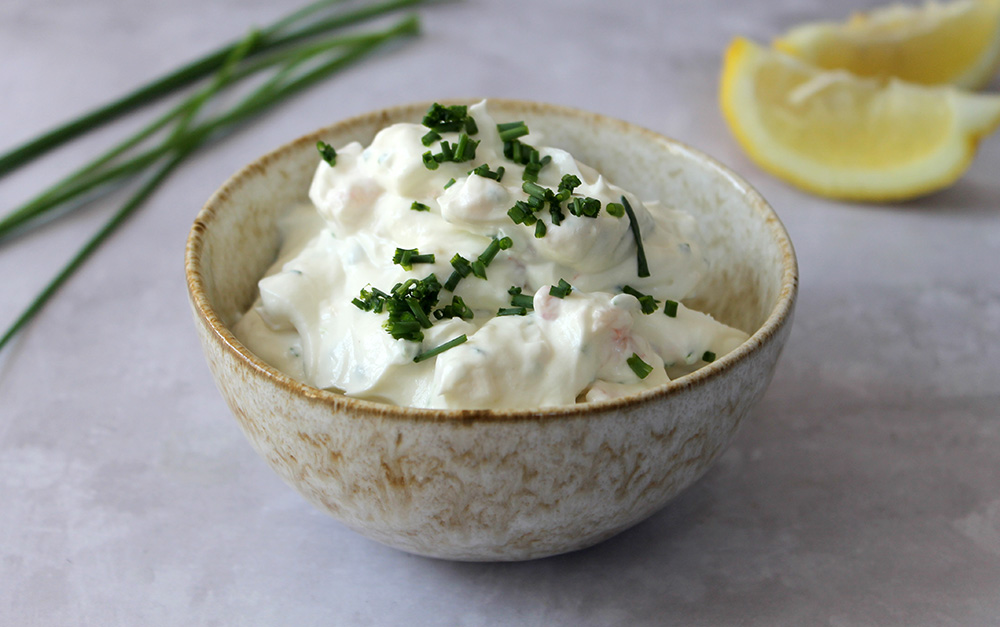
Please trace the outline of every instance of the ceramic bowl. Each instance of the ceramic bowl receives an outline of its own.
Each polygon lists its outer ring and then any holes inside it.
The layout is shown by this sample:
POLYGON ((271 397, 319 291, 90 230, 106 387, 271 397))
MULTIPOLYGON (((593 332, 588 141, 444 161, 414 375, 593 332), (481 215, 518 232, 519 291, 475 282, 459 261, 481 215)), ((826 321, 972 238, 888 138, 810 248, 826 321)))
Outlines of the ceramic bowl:
POLYGON ((395 107, 350 119, 312 133, 263 156, 234 175, 211 198, 195 220, 186 248, 186 276, 197 329, 214 380, 253 447, 284 480, 320 509, 369 538, 411 553, 458 560, 523 560, 567 552, 598 543, 647 518, 702 475, 724 449, 765 391, 790 328, 797 287, 797 264, 788 235, 769 205, 742 179, 704 154, 646 129, 603 116, 557 106, 515 101, 491 101, 491 113, 499 120, 523 120, 550 145, 564 148, 626 189, 685 209, 699 217, 712 267, 701 295, 686 303, 752 335, 740 348, 695 372, 643 393, 599 403, 517 411, 412 409, 359 400, 299 383, 260 360, 237 340, 229 329, 255 299, 256 283, 275 258, 280 243, 275 221, 294 203, 304 201, 318 160, 315 145, 319 138, 337 147, 355 140, 367 145, 379 129, 399 121, 420 121, 428 103, 395 107))

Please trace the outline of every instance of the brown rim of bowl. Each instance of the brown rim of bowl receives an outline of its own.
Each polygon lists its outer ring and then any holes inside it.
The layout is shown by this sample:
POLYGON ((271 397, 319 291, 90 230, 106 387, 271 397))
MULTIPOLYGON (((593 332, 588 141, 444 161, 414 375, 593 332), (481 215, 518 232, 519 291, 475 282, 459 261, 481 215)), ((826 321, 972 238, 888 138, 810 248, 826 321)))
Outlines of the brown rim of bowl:
MULTIPOLYGON (((314 145, 319 138, 338 127, 355 125, 381 118, 385 120, 407 112, 427 110, 431 102, 399 105, 352 117, 312 132, 278 148, 239 170, 214 193, 197 215, 186 242, 185 271, 189 295, 198 313, 224 347, 258 374, 291 392, 301 395, 310 401, 365 416, 407 420, 454 422, 503 421, 586 417, 591 414, 627 408, 703 385, 733 368, 738 361, 760 350, 789 321, 797 294, 798 276, 797 259, 790 239, 778 216, 758 192, 741 177, 708 155, 683 143, 642 127, 617 119, 564 106, 506 99, 489 99, 500 107, 518 107, 524 110, 547 111, 609 125, 619 125, 636 133, 649 136, 688 153, 727 179, 744 194, 749 205, 763 217, 781 250, 783 271, 779 298, 765 322, 740 346, 717 360, 689 374, 654 388, 614 399, 571 405, 511 410, 473 409, 433 409, 405 407, 350 397, 340 393, 319 389, 297 381, 264 362, 246 348, 221 321, 209 302, 203 285, 200 263, 204 234, 211 224, 220 204, 247 178, 265 172, 267 165, 305 144, 314 145)), ((440 102, 453 103, 472 103, 479 99, 454 99, 440 102)))

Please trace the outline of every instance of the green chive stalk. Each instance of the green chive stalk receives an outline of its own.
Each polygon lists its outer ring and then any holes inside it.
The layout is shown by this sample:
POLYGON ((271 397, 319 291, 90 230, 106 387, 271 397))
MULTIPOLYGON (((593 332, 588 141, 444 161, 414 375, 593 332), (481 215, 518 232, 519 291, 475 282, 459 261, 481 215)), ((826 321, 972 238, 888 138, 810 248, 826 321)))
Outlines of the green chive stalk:
MULTIPOLYGON (((379 45, 391 37, 417 33, 419 23, 413 15, 387 30, 357 35, 335 36, 298 49, 281 51, 273 54, 246 67, 218 73, 212 83, 104 154, 72 173, 0 219, 0 244, 15 233, 23 231, 27 225, 70 200, 78 200, 86 193, 105 185, 109 185, 135 175, 151 165, 170 150, 170 142, 164 142, 113 167, 102 169, 107 164, 144 141, 176 119, 187 118, 174 129, 173 136, 180 136, 190 123, 193 101, 204 102, 223 88, 271 66, 283 64, 285 73, 302 63, 332 49, 347 47, 364 48, 379 45)), ((259 34, 252 33, 244 41, 244 46, 235 48, 236 52, 248 53, 259 34)), ((361 55, 363 51, 352 55, 348 62, 361 55)), ((273 86, 274 78, 264 85, 273 86)))
POLYGON ((182 151, 160 168, 156 172, 112 217, 74 256, 44 288, 0 338, 0 350, 35 316, 57 291, 75 272, 92 253, 142 204, 181 162, 188 154, 182 151))
POLYGON ((102 183, 136 173, 153 163, 181 138, 200 108, 230 81, 233 71, 259 37, 259 31, 253 30, 232 52, 226 62, 213 79, 212 83, 128 139, 46 190, 34 199, 7 215, 0 222, 0 243, 7 236, 26 222, 63 203, 79 196, 102 183), (113 159, 144 140, 176 117, 181 117, 170 137, 161 148, 104 173, 86 178, 113 159))
MULTIPOLYGON (((0 178, 51 150, 83 134, 208 76, 218 70, 241 42, 236 42, 217 49, 166 74, 105 105, 99 107, 16 147, 0 156, 0 178)), ((247 51, 249 57, 263 52, 283 48, 331 30, 345 27, 423 3, 430 0, 392 0, 376 4, 315 21, 290 32, 285 32, 290 27, 343 0, 320 0, 291 14, 260 31, 260 36, 247 51)))
MULTIPOLYGON (((192 124, 197 112, 209 99, 200 92, 191 97, 179 110, 183 115, 178 124, 179 132, 172 133, 159 147, 139 158, 142 167, 135 166, 136 159, 118 167, 139 170, 159 161, 161 165, 105 224, 84 245, 42 290, 0 338, 0 351, 32 319, 97 248, 135 212, 189 155, 215 137, 233 130, 239 125, 291 96, 324 79, 376 49, 380 45, 398 37, 416 34, 420 24, 415 16, 410 16, 391 28, 372 37, 358 40, 344 52, 294 76, 295 70, 318 54, 316 47, 309 47, 289 56, 284 66, 272 77, 226 112, 199 124, 192 124)), ((232 75, 215 80, 210 87, 221 88, 232 75)), ((248 43, 243 50, 234 47, 230 55, 243 54, 253 46, 248 43)))

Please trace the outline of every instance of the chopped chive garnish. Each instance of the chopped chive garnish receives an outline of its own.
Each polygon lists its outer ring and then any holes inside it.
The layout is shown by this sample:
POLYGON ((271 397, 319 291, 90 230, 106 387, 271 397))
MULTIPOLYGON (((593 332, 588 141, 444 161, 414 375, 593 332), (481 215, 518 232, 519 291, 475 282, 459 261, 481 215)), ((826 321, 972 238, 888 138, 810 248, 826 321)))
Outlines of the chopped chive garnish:
POLYGON ((414 317, 423 328, 430 328, 432 324, 425 311, 423 311, 421 304, 415 297, 409 297, 404 300, 414 317))
POLYGON ((337 154, 333 146, 320 140, 316 145, 322 159, 331 166, 336 166, 336 158, 337 154))
POLYGON ((475 174, 482 177, 498 181, 499 182, 501 181, 505 170, 503 166, 498 167, 497 171, 491 171, 488 164, 483 164, 471 170, 470 174, 475 174))
POLYGON ((430 170, 434 170, 438 169, 439 165, 437 161, 434 157, 431 151, 426 151, 422 156, 423 163, 426 168, 430 170))
POLYGON ((510 248, 513 244, 512 240, 508 237, 498 238, 494 238, 483 252, 478 256, 476 260, 471 262, 470 266, 472 274, 481 279, 487 279, 486 268, 493 260, 500 250, 505 250, 510 248))
POLYGON ((511 305, 514 307, 518 307, 528 309, 533 309, 533 298, 531 295, 522 293, 522 288, 513 285, 508 291, 511 296, 511 305))
POLYGON ((406 313, 405 317, 401 316, 395 319, 390 318, 383 324, 383 328, 395 339, 407 339, 413 341, 421 341, 423 337, 420 323, 414 319, 411 313, 406 313))
POLYGON ((452 273, 446 281, 444 285, 444 288, 450 291, 454 292, 463 277, 457 270, 452 272, 452 273))
POLYGON ((454 151, 455 161, 464 161, 463 156, 467 148, 469 141, 469 136, 465 133, 461 133, 455 147, 454 151))
POLYGON ((567 191, 571 193, 574 189, 582 184, 582 181, 576 176, 572 174, 564 174, 561 180, 558 187, 560 191, 567 191))
POLYGON ((533 309, 533 299, 530 295, 524 294, 519 294, 511 297, 511 305, 515 307, 519 307, 527 309, 533 309))
POLYGON ((565 219, 565 215, 562 211, 558 203, 554 201, 550 202, 549 211, 551 218, 552 224, 557 226, 561 224, 562 220, 565 219))
POLYGON ((422 136, 421 141, 424 146, 429 146, 439 139, 441 139, 441 135, 436 132, 432 130, 422 136))
POLYGON ((393 263, 400 265, 407 270, 411 270, 413 264, 424 263, 435 263, 435 256, 433 253, 425 254, 419 254, 418 249, 407 249, 397 248, 393 258, 393 263))
POLYGON ((538 170, 548 164, 551 160, 550 155, 542 158, 537 150, 529 145, 521 143, 518 139, 504 141, 503 153, 505 157, 520 165, 525 165, 533 163, 539 166, 538 170))
POLYGON ((541 169, 541 164, 537 163, 529 163, 524 166, 524 170, 522 174, 522 180, 533 183, 537 182, 539 173, 541 169))
POLYGON ((633 296, 640 302, 642 313, 648 315, 653 313, 657 310, 658 302, 650 295, 645 294, 627 285, 621 289, 625 293, 633 296))
MULTIPOLYGON (((435 102, 429 109, 422 120, 423 125, 438 133, 447 132, 456 132, 466 128, 468 124, 467 107, 463 105, 455 105, 446 107, 435 102)), ((475 131, 468 131, 471 133, 477 132, 475 131)))
POLYGON ((444 285, 445 289, 454 292, 461 279, 469 275, 472 271, 470 262, 460 255, 457 252, 450 261, 454 271, 444 285))
POLYGON ((410 270, 411 268, 410 260, 413 254, 417 253, 417 249, 408 249, 396 248, 392 263, 403 266, 405 270, 410 270))
POLYGON ((428 316, 437 303, 441 285, 433 273, 422 279, 409 279, 394 286, 388 295, 377 288, 361 289, 360 298, 353 299, 352 303, 360 309, 377 313, 388 312, 388 318, 382 326, 394 339, 403 339, 420 342, 423 338, 422 328, 427 328, 432 324, 428 316))
POLYGON ((622 204, 629 218, 631 228, 636 245, 637 251, 637 275, 640 277, 646 277, 650 276, 650 272, 648 268, 641 237, 640 230, 636 216, 627 198, 623 195, 621 198, 622 204))
POLYGON ((455 156, 455 150, 452 144, 445 140, 442 140, 439 145, 442 151, 438 154, 434 155, 435 161, 439 162, 453 161, 455 156))
POLYGON ((398 298, 402 298, 414 284, 416 284, 417 280, 413 278, 410 278, 405 281, 397 284, 391 289, 391 293, 398 298))
POLYGON ((461 297, 454 295, 450 304, 434 311, 434 315, 437 319, 450 318, 472 319, 474 315, 473 311, 465 303, 461 297))
POLYGON ((497 130, 502 141, 508 141, 516 139, 525 135, 529 134, 529 130, 523 121, 519 121, 515 122, 497 124, 497 130))
POLYGON ((529 225, 534 224, 537 219, 532 212, 531 207, 522 201, 518 201, 512 208, 508 210, 507 214, 515 224, 522 224, 529 225))
POLYGON ((677 313, 679 304, 677 301, 669 300, 664 301, 664 312, 666 316, 674 318, 677 317, 677 313))
POLYGON ((617 218, 621 218, 625 215, 625 211, 624 206, 620 203, 609 203, 605 208, 606 212, 611 215, 617 218))
POLYGON ((472 116, 468 116, 465 121, 465 128, 466 132, 470 135, 474 135, 478 133, 478 126, 475 120, 472 116))
POLYGON ((545 236, 547 228, 543 221, 540 220, 535 223, 535 227, 534 238, 541 238, 545 236))
POLYGON ((471 263, 472 273, 475 276, 481 279, 487 279, 486 268, 486 264, 479 259, 477 259, 471 263))
POLYGON ((505 237, 498 239, 493 239, 484 251, 479 255, 478 260, 485 265, 489 265, 498 253, 502 250, 509 249, 513 243, 509 237, 505 237))
POLYGON ((709 351, 705 351, 702 357, 703 361, 710 363, 716 359, 716 353, 709 351))
POLYGON ((459 254, 457 252, 450 261, 451 264, 455 270, 457 272, 464 278, 470 274, 471 270, 470 262, 459 254))
POLYGON ((467 341, 467 337, 465 333, 455 338, 436 347, 420 353, 414 357, 413 361, 418 363, 438 355, 467 341))
POLYGON ((456 147, 455 156, 455 161, 458 162, 470 161, 475 158, 476 150, 481 141, 477 140, 471 140, 464 132, 460 135, 458 147, 456 147))
POLYGON ((513 161, 518 162, 518 160, 514 158, 514 153, 515 149, 514 147, 515 141, 505 141, 503 145, 503 153, 505 157, 513 161))
POLYGON ((457 182, 455 178, 451 178, 444 186, 444 189, 447 189, 457 182))
POLYGON ((509 307, 505 308, 500 308, 496 315, 499 316, 512 316, 514 315, 523 316, 527 314, 527 309, 523 307, 509 307))
POLYGON ((572 214, 581 217, 585 217, 596 218, 599 213, 601 205, 599 200, 590 197, 578 198, 573 198, 573 202, 569 205, 569 209, 572 214))
POLYGON ((531 181, 525 181, 522 185, 522 190, 530 196, 541 200, 545 200, 547 196, 547 192, 551 193, 549 190, 531 181))
POLYGON ((652 371, 654 368, 645 362, 634 352, 627 360, 627 364, 640 379, 645 379, 652 371))
POLYGON ((421 203, 415 200, 411 205, 410 209, 416 211, 430 211, 430 207, 428 205, 421 203))
POLYGON ((561 277, 557 285, 551 286, 549 292, 550 295, 561 299, 566 297, 572 290, 572 286, 561 277))
POLYGON ((366 287, 361 290, 360 294, 360 298, 353 299, 352 302, 355 306, 364 311, 371 311, 377 313, 382 313, 385 301, 391 296, 374 287, 366 287))

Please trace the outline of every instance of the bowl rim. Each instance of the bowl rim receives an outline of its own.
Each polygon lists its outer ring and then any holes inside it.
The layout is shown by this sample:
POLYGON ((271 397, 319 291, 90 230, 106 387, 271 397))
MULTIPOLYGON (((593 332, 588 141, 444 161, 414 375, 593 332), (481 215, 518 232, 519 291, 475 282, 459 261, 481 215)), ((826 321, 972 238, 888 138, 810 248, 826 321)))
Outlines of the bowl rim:
MULTIPOLYGON (((753 212, 760 214, 782 256, 781 286, 777 300, 763 324, 733 351, 693 372, 656 387, 613 399, 569 405, 516 409, 437 409, 400 406, 352 397, 333 391, 316 388, 296 380, 263 361, 243 345, 223 322, 210 303, 202 276, 200 260, 207 231, 232 193, 250 178, 265 175, 269 165, 339 129, 426 110, 434 101, 405 103, 349 117, 306 134, 267 153, 241 168, 218 188, 199 211, 189 232, 185 249, 185 273, 190 301, 196 314, 223 348, 256 375, 292 394, 352 416, 439 422, 504 422, 566 418, 582 418, 635 407, 706 385, 733 369, 738 363, 761 351, 791 320, 798 291, 798 263, 789 235, 772 207, 747 181, 714 158, 682 142, 641 126, 608 116, 562 105, 491 97, 489 103, 590 121, 595 124, 619 126, 686 155, 725 179, 742 194, 753 212)), ((470 104, 482 99, 462 98, 435 101, 444 104, 470 104)))

